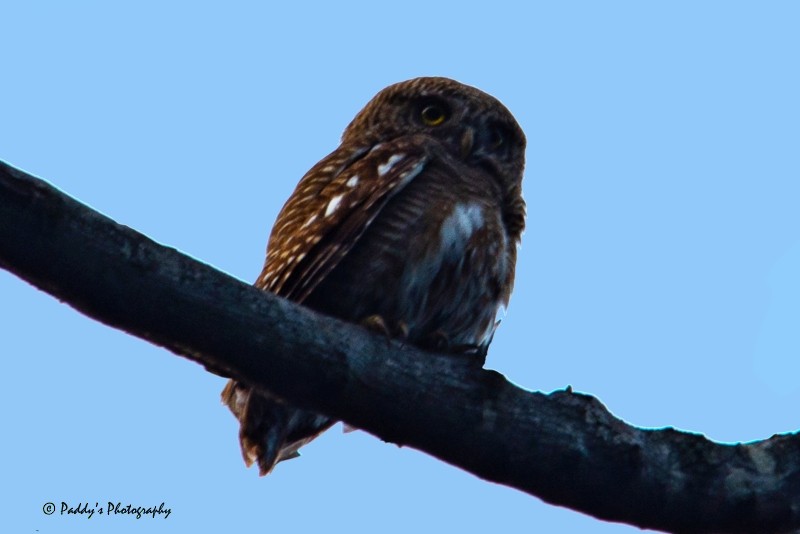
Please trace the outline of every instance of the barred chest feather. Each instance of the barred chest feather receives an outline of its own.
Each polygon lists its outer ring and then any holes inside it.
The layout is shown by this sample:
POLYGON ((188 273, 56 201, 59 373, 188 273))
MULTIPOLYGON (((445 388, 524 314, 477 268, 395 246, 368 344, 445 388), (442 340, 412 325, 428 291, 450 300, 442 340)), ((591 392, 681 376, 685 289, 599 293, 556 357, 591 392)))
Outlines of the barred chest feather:
POLYGON ((508 238, 502 219, 498 196, 486 195, 486 184, 453 183, 452 172, 440 173, 435 168, 427 170, 425 179, 411 184, 387 205, 348 256, 312 294, 306 304, 313 308, 349 321, 358 322, 371 315, 381 315, 389 325, 402 324, 408 331, 408 342, 423 344, 432 336, 443 334, 452 345, 487 346, 494 332, 498 312, 506 307, 512 283, 516 244, 508 238), (462 193, 454 198, 453 190, 462 193))

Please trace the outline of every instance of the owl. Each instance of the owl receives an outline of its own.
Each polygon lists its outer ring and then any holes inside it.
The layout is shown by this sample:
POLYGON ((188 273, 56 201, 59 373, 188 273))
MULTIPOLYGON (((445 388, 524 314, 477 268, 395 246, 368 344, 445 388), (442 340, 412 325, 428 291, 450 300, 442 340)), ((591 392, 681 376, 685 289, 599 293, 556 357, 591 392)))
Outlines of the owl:
MULTIPOLYGON (((507 306, 513 284, 517 250, 525 220, 525 206, 521 193, 526 138, 513 116, 497 99, 477 89, 444 77, 421 77, 392 85, 379 92, 355 117, 344 131, 340 146, 306 173, 278 215, 268 242, 266 260, 256 286, 330 316, 362 325, 423 349, 463 354, 481 364, 498 322, 497 317, 507 306)), ((240 422, 240 444, 246 465, 258 464, 261 476, 270 472, 277 462, 298 456, 298 449, 336 422, 326 416, 296 408, 279 398, 251 390, 245 383, 229 381, 221 397, 240 422)))

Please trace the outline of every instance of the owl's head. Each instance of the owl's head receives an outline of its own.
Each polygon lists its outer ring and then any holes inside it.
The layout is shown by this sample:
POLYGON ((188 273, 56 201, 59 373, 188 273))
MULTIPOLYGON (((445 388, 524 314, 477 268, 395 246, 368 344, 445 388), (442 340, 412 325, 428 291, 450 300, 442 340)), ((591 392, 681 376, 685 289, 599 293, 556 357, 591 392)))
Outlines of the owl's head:
POLYGON ((356 116, 343 133, 342 142, 371 145, 401 136, 420 134, 428 136, 442 143, 450 154, 471 164, 484 167, 495 175, 507 187, 518 187, 522 177, 526 141, 523 131, 507 108, 494 97, 473 87, 442 77, 421 77, 394 84, 380 91, 356 116))

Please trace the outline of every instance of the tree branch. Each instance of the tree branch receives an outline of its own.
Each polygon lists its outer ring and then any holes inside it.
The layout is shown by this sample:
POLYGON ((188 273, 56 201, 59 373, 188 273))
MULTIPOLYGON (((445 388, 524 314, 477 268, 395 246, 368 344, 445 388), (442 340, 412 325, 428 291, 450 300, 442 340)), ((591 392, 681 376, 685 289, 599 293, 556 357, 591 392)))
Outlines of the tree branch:
POLYGON ((646 430, 635 428, 612 416, 596 398, 567 390, 546 394, 528 392, 511 384, 499 373, 475 368, 462 358, 429 353, 384 339, 356 326, 319 315, 248 285, 108 219, 43 182, 0 162, 0 266, 95 319, 147 340, 204 365, 208 369, 274 393, 298 405, 336 417, 394 443, 412 446, 488 480, 523 490, 542 499, 605 519, 650 528, 681 532, 782 532, 800 528, 800 434, 777 435, 765 441, 733 445, 716 444, 699 435, 670 429, 646 430))

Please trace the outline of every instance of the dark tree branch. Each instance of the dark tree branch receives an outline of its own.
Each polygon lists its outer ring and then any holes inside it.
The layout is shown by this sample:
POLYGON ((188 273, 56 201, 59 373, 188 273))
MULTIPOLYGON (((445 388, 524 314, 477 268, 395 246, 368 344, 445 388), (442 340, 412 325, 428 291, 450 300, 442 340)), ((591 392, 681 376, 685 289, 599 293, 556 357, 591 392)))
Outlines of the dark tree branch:
POLYGON ((385 440, 417 448, 488 480, 516 488, 550 502, 606 519, 654 529, 681 532, 782 532, 800 528, 800 434, 778 435, 764 441, 734 445, 715 444, 702 436, 669 429, 645 430, 634 428, 611 415, 596 398, 567 391, 545 394, 528 392, 512 385, 502 375, 470 366, 461 358, 424 352, 388 341, 361 328, 320 315, 256 289, 108 219, 43 182, 0 162, 0 266, 95 319, 164 347, 224 375, 234 377, 281 396, 298 405, 342 419, 385 440))

